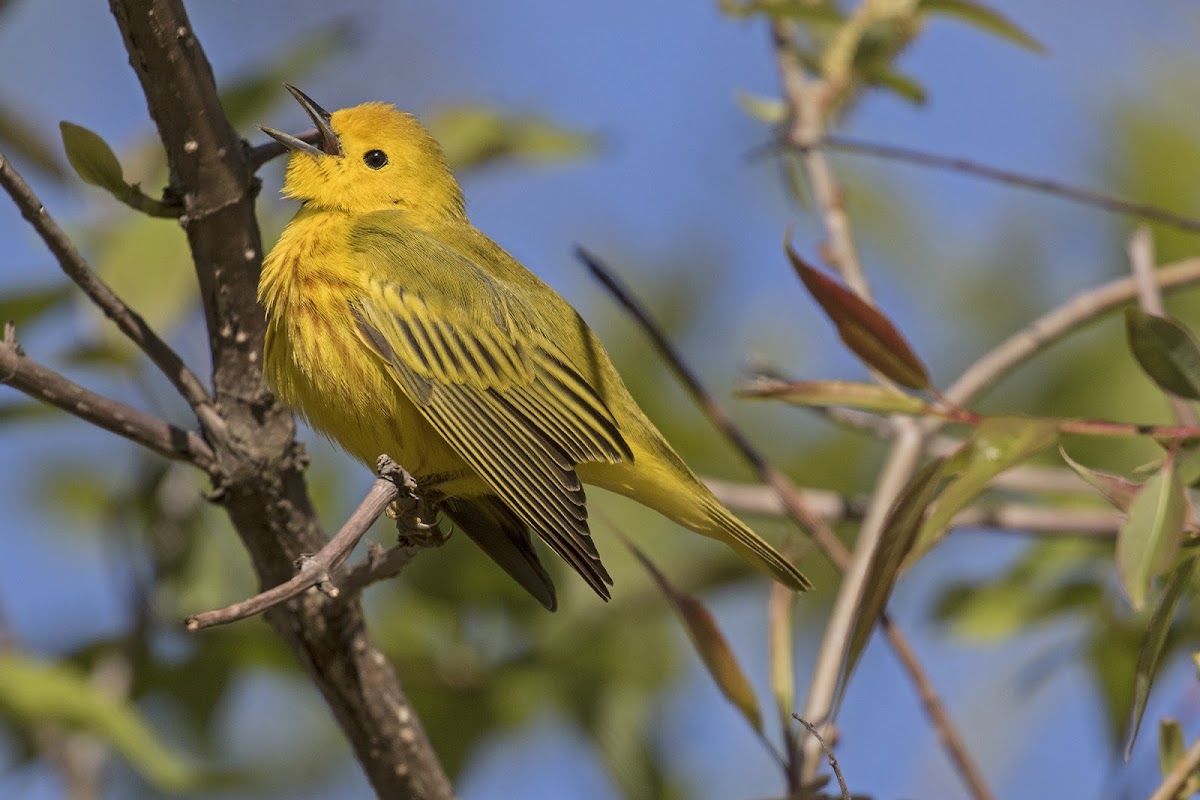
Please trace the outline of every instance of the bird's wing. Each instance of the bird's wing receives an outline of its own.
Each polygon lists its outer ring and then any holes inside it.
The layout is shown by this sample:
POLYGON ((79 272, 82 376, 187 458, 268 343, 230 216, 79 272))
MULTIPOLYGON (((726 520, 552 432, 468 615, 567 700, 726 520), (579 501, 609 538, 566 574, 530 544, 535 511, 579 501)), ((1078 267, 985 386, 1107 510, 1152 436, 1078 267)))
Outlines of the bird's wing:
POLYGON ((601 398, 544 332, 545 328, 521 298, 466 257, 418 231, 379 227, 356 236, 356 258, 361 258, 366 291, 351 308, 363 338, 389 366, 393 378, 439 434, 510 508, 607 599, 611 579, 601 563, 588 529, 584 490, 573 467, 583 462, 615 462, 633 458, 613 416, 601 398))

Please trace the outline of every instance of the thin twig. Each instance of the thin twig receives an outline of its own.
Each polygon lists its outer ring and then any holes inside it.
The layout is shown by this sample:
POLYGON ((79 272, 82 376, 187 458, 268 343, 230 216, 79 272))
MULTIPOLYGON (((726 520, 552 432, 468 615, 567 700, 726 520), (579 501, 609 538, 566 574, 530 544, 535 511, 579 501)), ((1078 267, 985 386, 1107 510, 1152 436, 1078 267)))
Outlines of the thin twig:
POLYGON ((216 463, 214 453, 204 439, 192 431, 186 431, 156 417, 86 389, 52 370, 28 358, 17 344, 12 324, 5 324, 3 340, 0 344, 0 384, 7 384, 31 397, 55 406, 73 415, 148 448, 170 459, 188 462, 211 474, 216 463))
MULTIPOLYGON (((954 529, 973 528, 1039 536, 1083 536, 1105 538, 1115 536, 1123 518, 1113 510, 1080 508, 1049 508, 1038 504, 1014 502, 982 503, 970 506, 955 516, 949 526, 954 529)), ((736 483, 706 478, 704 482, 723 504, 735 511, 772 516, 784 516, 788 512, 773 489, 767 485, 736 483)), ((848 497, 834 491, 805 488, 797 488, 802 500, 814 515, 830 524, 861 521, 865 515, 867 498, 848 497)))
POLYGON ((339 597, 340 590, 333 583, 332 574, 350 554, 366 532, 390 504, 400 496, 401 487, 411 493, 417 485, 409 475, 385 456, 380 458, 379 471, 380 475, 359 505, 339 530, 318 553, 302 560, 297 573, 289 580, 242 601, 222 608, 186 617, 185 625, 188 630, 195 631, 248 618, 295 597, 317 585, 331 598, 339 597))
MULTIPOLYGON (((877 157, 962 173, 1013 186, 1059 197, 1081 204, 1172 226, 1187 231, 1200 231, 1200 219, 1176 213, 1150 204, 1127 200, 1103 193, 981 164, 970 160, 944 156, 914 149, 830 134, 820 142, 821 146, 840 151, 877 157)), ((799 145, 789 142, 794 147, 799 145)))
MULTIPOLYGON (((1131 278, 1124 278, 1081 292, 1037 319, 976 360, 943 394, 948 401, 959 406, 966 406, 1021 364, 1075 330, 1135 298, 1137 293, 1136 282, 1131 278)), ((1200 283, 1200 258, 1191 258, 1158 269, 1157 282, 1162 291, 1168 291, 1200 283)))
MULTIPOLYGON (((1127 247, 1131 268, 1131 272, 1137 288, 1139 306, 1147 313, 1159 317, 1165 316, 1165 309, 1157 278, 1156 260, 1153 240, 1147 226, 1139 226, 1130 237, 1127 247)), ((1197 421, 1196 415, 1188 400, 1167 393, 1176 422, 1182 425, 1195 425, 1197 421)))
POLYGON ((1179 796, 1191 777, 1200 769, 1200 739, 1199 737, 1164 778, 1162 782, 1148 800, 1176 800, 1179 796))
POLYGON ((850 794, 836 758, 830 746, 814 725, 797 714, 792 715, 819 743, 825 754, 828 762, 833 771, 839 786, 843 800, 851 800, 850 794))
POLYGON ((773 50, 789 116, 784 139, 800 151, 817 205, 821 211, 833 265, 849 287, 866 301, 871 299, 870 287, 864 276, 850 229, 850 222, 843 205, 841 190, 822 150, 814 145, 824 139, 826 86, 823 81, 808 79, 796 57, 792 39, 791 26, 786 20, 775 20, 770 27, 773 50))
MULTIPOLYGON (((733 445, 758 474, 760 480, 774 490, 792 518, 808 531, 821 550, 837 569, 844 572, 850 564, 850 554, 828 525, 808 509, 793 483, 780 471, 764 459, 750 443, 677 353, 637 299, 604 264, 585 250, 578 248, 576 253, 592 273, 630 314, 650 339, 710 421, 733 445)), ((933 689, 924 669, 915 658, 905 658, 899 650, 912 654, 903 633, 884 612, 879 619, 888 640, 901 657, 901 661, 921 695, 942 740, 947 743, 947 754, 966 781, 976 789, 982 785, 979 773, 951 719, 933 689)), ((992 797, 986 790, 977 797, 992 797)))
POLYGON ((64 271, 120 330, 143 351, 171 382, 194 410, 205 429, 224 426, 208 390, 171 347, 153 331, 141 316, 126 305, 98 275, 92 271, 72 241, 46 210, 41 201, 7 158, 0 152, 0 182, 24 217, 34 228, 64 271))

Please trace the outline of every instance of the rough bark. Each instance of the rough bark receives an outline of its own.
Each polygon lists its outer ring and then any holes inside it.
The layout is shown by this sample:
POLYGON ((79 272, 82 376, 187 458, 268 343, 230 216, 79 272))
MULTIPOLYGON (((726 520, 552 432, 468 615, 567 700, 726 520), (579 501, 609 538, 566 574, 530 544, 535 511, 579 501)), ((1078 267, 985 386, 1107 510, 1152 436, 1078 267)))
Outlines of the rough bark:
MULTIPOLYGON (((184 227, 197 271, 212 352, 214 392, 221 419, 204 429, 217 460, 214 497, 224 506, 248 550, 264 588, 289 579, 299 555, 317 552, 327 540, 314 515, 302 475, 306 457, 294 440, 293 416, 265 389, 261 377, 261 351, 265 322, 255 297, 263 249, 253 206, 258 189, 241 141, 222 112, 211 69, 180 0, 110 0, 111 7, 166 151, 172 192, 182 202, 184 227)), ((371 641, 359 602, 333 602, 319 593, 311 592, 266 614, 269 621, 303 665, 331 707, 377 793, 385 798, 451 798, 452 788, 388 661, 371 641)))

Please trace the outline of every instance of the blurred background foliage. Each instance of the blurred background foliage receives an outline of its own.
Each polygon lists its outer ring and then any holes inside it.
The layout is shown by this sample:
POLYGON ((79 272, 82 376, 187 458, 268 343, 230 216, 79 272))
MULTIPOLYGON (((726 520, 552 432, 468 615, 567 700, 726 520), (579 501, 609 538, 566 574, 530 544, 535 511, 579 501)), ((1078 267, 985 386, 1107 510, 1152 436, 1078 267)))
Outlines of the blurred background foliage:
MULTIPOLYGON (((751 477, 648 352, 643 336, 567 262, 570 244, 579 239, 617 265, 723 398, 748 357, 811 378, 863 376, 797 287, 778 246, 789 220, 804 252, 815 252, 820 230, 787 156, 745 157, 769 138, 774 80, 762 13, 792 18, 805 31, 803 58, 818 69, 840 56, 847 76, 839 125, 848 132, 906 136, 927 149, 997 158, 1185 213, 1200 214, 1200 124, 1195 115, 1197 59, 1186 47, 1150 47, 1165 30, 1191 41, 1200 18, 1180 3, 1114 13, 1098 23, 1108 45, 1129 36, 1114 64, 1081 66, 1075 17, 1034 3, 997 4, 994 16, 963 3, 921 2, 886 20, 867 20, 856 49, 836 55, 851 4, 812 2, 677 3, 656 11, 565 12, 536 1, 469 21, 429 2, 402 11, 364 0, 335 15, 321 4, 265 4, 249 26, 279 22, 259 38, 226 30, 242 11, 192 8, 235 127, 303 125, 279 84, 295 82, 330 108, 381 97, 415 107, 449 151, 481 226, 575 300, 598 330, 643 406, 700 472, 731 480, 751 477), (489 27, 525 37, 464 63, 439 54, 440 44, 489 27), (563 68, 561 96, 539 80, 593 24, 607 60, 563 68), (1023 86, 1056 81, 1077 100, 1072 120, 1046 113, 1056 132, 1038 133, 1049 95, 1021 97, 1023 86), (623 120, 588 112, 597 86, 636 98, 623 120), (763 99, 744 116, 733 100, 746 90, 763 99)), ((319 699, 261 620, 187 636, 178 624, 185 614, 243 598, 257 588, 241 546, 197 477, 7 391, 0 393, 0 457, 11 514, 1 525, 0 796, 63 797, 63 764, 93 764, 107 797, 367 797, 370 793, 319 699)), ((460 536, 366 595, 372 625, 465 797, 731 797, 779 791, 769 760, 707 682, 658 589, 616 541, 598 534, 618 590, 606 606, 560 569, 561 611, 546 615, 460 536)), ((1125 770, 1095 770, 1116 758, 1129 708, 1134 661, 1147 614, 1132 615, 1115 584, 1111 544, 958 532, 903 580, 894 603, 1001 796, 1119 796, 1154 784, 1153 736, 1125 770), (1055 722, 1033 702, 1063 683, 1055 722)), ((1127 272, 1123 247, 1132 222, 956 177, 845 156, 835 163, 876 293, 944 384, 983 350, 1077 290, 1127 272)), ((205 337, 185 242, 176 224, 139 215, 71 177, 53 126, 60 116, 105 133, 129 178, 155 196, 166 174, 111 26, 94 17, 43 46, 79 46, 52 87, 79 80, 83 68, 111 73, 98 105, 33 104, 29 88, 0 82, 0 147, 57 206, 95 269, 198 368, 206 367, 205 337)), ((0 230, 0 319, 13 319, 28 350, 85 383, 182 423, 188 415, 165 383, 60 277, 12 212, 0 230)), ((872 648, 849 693, 841 759, 855 789, 887 796, 958 796, 906 681, 872 648), (912 742, 873 738, 882 714, 912 742)), ((1118 317, 1057 346, 988 395, 983 409, 1163 422, 1169 409, 1129 356, 1118 317)), ((763 697, 766 587, 726 553, 625 502, 592 491, 596 512, 629 533, 675 583, 715 607, 763 697)), ((857 495, 870 489, 883 445, 783 407, 737 404, 736 418, 799 483, 857 495)), ((364 471, 306 432, 313 455, 309 484, 326 525, 336 527, 368 484, 364 471)), ((836 577, 817 556, 803 561, 819 590, 798 602, 797 671, 801 691, 836 577)), ((1168 668, 1148 716, 1174 711, 1193 735, 1200 722, 1193 676, 1168 668)), ((1154 449, 1082 439, 1067 448, 1088 465, 1127 470, 1154 457, 1154 449)), ((268 245, 294 210, 276 197, 282 164, 266 167, 259 216, 268 245)), ((50 27, 54 3, 0 2, 0 32, 50 27)), ((1195 236, 1154 228, 1160 262, 1194 255, 1195 236)), ((1170 654, 1195 648, 1200 612, 1184 611, 1167 641, 1170 654)), ((1173 314, 1196 320, 1200 291, 1170 297, 1173 314)), ((791 529, 778 519, 752 520, 774 542, 791 529)), ((0 42, 0 63, 30 56, 0 42)))

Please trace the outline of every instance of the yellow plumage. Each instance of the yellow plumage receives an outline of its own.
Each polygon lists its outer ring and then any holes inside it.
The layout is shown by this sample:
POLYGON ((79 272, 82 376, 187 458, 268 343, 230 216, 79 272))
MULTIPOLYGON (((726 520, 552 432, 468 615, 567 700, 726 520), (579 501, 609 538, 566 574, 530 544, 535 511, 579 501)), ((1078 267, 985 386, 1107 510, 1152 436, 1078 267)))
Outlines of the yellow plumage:
POLYGON ((568 303, 467 221, 461 191, 436 142, 413 117, 377 102, 328 114, 303 94, 289 87, 319 127, 320 148, 268 128, 264 130, 293 150, 283 192, 304 203, 264 262, 258 294, 269 318, 263 359, 266 377, 281 398, 356 457, 370 465, 385 452, 417 478, 420 493, 548 608, 555 608, 555 591, 532 546, 530 532, 536 533, 606 599, 611 582, 589 534, 582 482, 624 494, 701 534, 726 542, 745 559, 795 590, 810 587, 803 575, 722 506, 678 457, 632 399, 597 338, 568 303))

